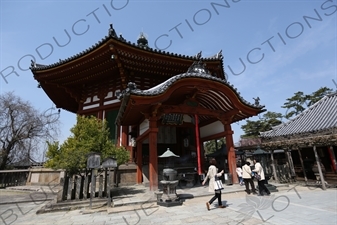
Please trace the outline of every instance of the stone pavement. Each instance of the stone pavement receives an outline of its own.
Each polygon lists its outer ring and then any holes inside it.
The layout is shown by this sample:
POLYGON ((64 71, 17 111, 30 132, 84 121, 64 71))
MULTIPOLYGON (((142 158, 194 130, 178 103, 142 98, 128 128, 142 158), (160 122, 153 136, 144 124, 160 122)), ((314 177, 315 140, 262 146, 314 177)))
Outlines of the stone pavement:
POLYGON ((202 186, 176 190, 184 199, 182 206, 166 207, 157 205, 155 195, 142 185, 138 185, 116 188, 114 198, 114 208, 108 208, 103 204, 90 209, 87 201, 86 206, 73 210, 56 211, 47 213, 37 214, 38 211, 52 203, 50 199, 52 192, 42 196, 41 192, 32 192, 28 194, 27 190, 0 190, 0 224, 26 225, 41 224, 66 225, 95 224, 101 225, 158 224, 248 224, 264 224, 268 225, 279 224, 337 224, 337 189, 333 188, 324 191, 319 188, 311 188, 293 185, 278 185, 278 192, 273 192, 271 196, 264 196, 248 195, 243 191, 244 187, 237 185, 225 186, 222 196, 222 203, 228 206, 224 209, 218 209, 214 203, 211 210, 207 211, 205 203, 211 198, 212 194, 207 192, 207 186, 202 186), (32 198, 36 201, 27 201, 32 198))

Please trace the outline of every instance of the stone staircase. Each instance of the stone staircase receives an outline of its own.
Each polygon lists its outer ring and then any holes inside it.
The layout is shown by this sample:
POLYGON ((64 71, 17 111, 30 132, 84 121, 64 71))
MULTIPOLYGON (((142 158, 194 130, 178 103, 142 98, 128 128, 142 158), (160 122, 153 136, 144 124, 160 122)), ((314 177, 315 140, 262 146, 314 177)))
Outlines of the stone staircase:
MULTIPOLYGON (((333 172, 326 172, 325 175, 325 180, 328 184, 327 187, 330 188, 337 188, 337 174, 333 172)), ((296 177, 296 181, 302 183, 304 183, 304 177, 296 177)), ((316 179, 308 179, 308 183, 311 184, 315 185, 316 181, 316 179)))
POLYGON ((325 177, 326 182, 330 185, 336 187, 337 187, 337 174, 333 172, 326 172, 325 177))

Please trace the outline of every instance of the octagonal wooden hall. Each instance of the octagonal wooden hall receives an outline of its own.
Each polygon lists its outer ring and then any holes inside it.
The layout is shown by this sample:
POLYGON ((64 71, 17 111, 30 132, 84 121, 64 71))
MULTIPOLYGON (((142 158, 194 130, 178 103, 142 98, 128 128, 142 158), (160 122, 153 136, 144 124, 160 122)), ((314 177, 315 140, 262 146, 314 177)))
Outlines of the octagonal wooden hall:
MULTIPOLYGON (((43 65, 32 62, 31 71, 41 87, 57 107, 81 115, 94 115, 101 119, 106 119, 109 125, 111 137, 117 145, 126 147, 130 153, 131 161, 136 164, 135 183, 147 182, 151 190, 158 190, 158 176, 164 163, 158 156, 168 149, 181 157, 176 163, 176 167, 195 167, 199 176, 207 170, 204 158, 203 142, 225 137, 228 154, 227 171, 235 175, 236 163, 231 124, 258 114, 266 110, 258 102, 251 104, 244 100, 237 91, 226 79, 223 67, 223 59, 221 51, 212 57, 202 57, 201 52, 194 56, 180 55, 154 49, 149 47, 146 37, 142 33, 136 43, 127 42, 121 35, 117 36, 111 24, 108 35, 96 44, 74 56, 50 65, 43 65)), ((237 182, 237 178, 233 175, 233 182, 237 182)))

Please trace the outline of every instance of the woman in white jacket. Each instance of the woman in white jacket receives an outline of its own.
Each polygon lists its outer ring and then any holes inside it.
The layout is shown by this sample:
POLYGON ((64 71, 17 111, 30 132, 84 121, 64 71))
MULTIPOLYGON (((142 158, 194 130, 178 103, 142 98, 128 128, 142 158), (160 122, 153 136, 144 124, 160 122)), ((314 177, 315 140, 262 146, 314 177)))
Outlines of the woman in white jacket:
POLYGON ((243 172, 240 166, 237 165, 236 172, 239 179, 239 184, 242 186, 244 184, 243 182, 243 178, 242 175, 243 177, 243 172))
POLYGON ((257 174, 261 177, 259 181, 258 179, 259 196, 264 196, 263 191, 268 195, 270 195, 270 192, 265 185, 265 176, 264 171, 258 159, 254 159, 255 169, 251 171, 258 173, 257 174))
POLYGON ((218 208, 224 208, 226 207, 222 205, 221 196, 221 190, 219 190, 215 191, 214 183, 215 179, 215 176, 220 177, 222 176, 224 172, 223 170, 219 173, 218 174, 218 170, 216 167, 216 161, 213 157, 210 161, 211 166, 210 164, 208 171, 208 172, 203 182, 202 181, 202 185, 206 185, 205 184, 209 178, 210 182, 209 180, 209 186, 208 191, 211 192, 215 192, 215 194, 206 204, 207 209, 210 210, 210 206, 217 198, 218 200, 218 208))
POLYGON ((252 194, 250 193, 256 194, 255 186, 251 176, 252 172, 250 167, 250 163, 246 161, 242 168, 243 174, 243 178, 246 189, 247 190, 245 190, 247 194, 252 194), (250 191, 249 186, 250 184, 251 189, 250 191))

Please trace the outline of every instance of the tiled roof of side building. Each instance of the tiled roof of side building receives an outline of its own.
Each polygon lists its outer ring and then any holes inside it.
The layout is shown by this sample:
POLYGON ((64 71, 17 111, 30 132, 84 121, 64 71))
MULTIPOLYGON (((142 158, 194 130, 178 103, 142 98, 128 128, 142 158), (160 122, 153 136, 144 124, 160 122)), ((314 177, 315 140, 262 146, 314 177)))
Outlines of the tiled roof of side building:
POLYGON ((319 101, 294 118, 287 122, 276 126, 272 128, 272 130, 260 133, 260 137, 263 138, 292 135, 297 134, 302 134, 322 131, 332 129, 337 129, 337 92, 325 96, 319 101))

